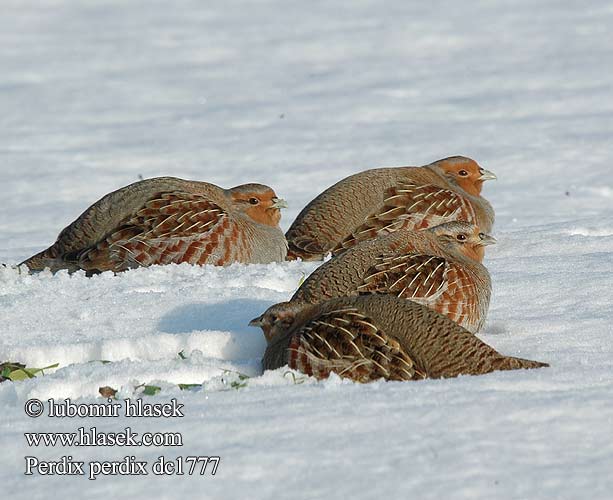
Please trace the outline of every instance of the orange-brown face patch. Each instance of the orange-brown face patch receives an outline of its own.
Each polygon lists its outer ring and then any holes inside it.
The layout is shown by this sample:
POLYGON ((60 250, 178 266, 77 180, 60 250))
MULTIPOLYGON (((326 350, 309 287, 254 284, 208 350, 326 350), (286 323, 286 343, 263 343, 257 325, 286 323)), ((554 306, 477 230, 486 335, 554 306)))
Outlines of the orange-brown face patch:
POLYGON ((250 218, 259 223, 274 227, 278 225, 281 217, 280 209, 271 207, 272 201, 267 206, 262 203, 257 206, 249 207, 246 211, 246 213, 250 218))
POLYGON ((462 244, 461 249, 462 253, 467 257, 472 259, 478 262, 482 262, 484 257, 485 250, 483 246, 475 244, 467 243, 463 245, 462 244))
POLYGON ((463 160, 451 159, 441 161, 439 165, 446 173, 453 175, 458 185, 468 193, 475 196, 479 196, 481 192, 483 181, 478 179, 481 177, 480 166, 473 160, 468 158, 463 160), (461 175, 462 172, 465 172, 469 175, 461 175))
POLYGON ((478 262, 482 262, 484 258, 485 251, 485 247, 479 243, 480 239, 480 232, 478 227, 475 227, 474 232, 470 235, 468 240, 463 244, 459 246, 459 250, 467 257, 478 262))
POLYGON ((485 252, 485 247, 480 245, 476 245, 474 246, 473 247, 474 259, 479 262, 482 262, 484 258, 485 252))
POLYGON ((274 227, 279 224, 281 217, 280 208, 273 208, 274 200, 277 197, 274 191, 271 189, 264 192, 252 193, 235 193, 232 197, 235 202, 248 204, 244 212, 253 220, 259 223, 274 227), (258 204, 251 204, 252 199, 258 200, 258 204))

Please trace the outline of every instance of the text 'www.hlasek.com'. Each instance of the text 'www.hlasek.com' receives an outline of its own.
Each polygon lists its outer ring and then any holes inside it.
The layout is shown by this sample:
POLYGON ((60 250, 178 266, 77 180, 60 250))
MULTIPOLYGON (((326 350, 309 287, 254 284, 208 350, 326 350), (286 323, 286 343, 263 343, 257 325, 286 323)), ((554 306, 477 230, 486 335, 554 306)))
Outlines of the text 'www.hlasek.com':
MULTIPOLYGON (((220 456, 179 456, 168 458, 162 455, 151 461, 138 460, 135 455, 128 455, 116 460, 77 460, 71 455, 65 455, 56 460, 42 460, 34 456, 25 456, 25 476, 38 475, 76 475, 87 476, 91 481, 103 476, 128 475, 134 476, 193 475, 215 475, 220 462, 220 456)), ((69 399, 58 401, 50 399, 45 402, 37 399, 29 399, 24 406, 26 415, 36 419, 44 414, 50 418, 73 418, 78 419, 108 417, 170 419, 183 417, 183 404, 178 403, 174 398, 167 403, 147 403, 140 399, 126 399, 121 402, 108 398, 107 403, 75 404, 69 399)), ((25 432, 24 436, 28 447, 74 447, 78 450, 84 447, 147 447, 174 448, 183 446, 183 435, 179 432, 136 432, 129 426, 119 431, 103 431, 95 426, 82 426, 71 432, 25 432)))

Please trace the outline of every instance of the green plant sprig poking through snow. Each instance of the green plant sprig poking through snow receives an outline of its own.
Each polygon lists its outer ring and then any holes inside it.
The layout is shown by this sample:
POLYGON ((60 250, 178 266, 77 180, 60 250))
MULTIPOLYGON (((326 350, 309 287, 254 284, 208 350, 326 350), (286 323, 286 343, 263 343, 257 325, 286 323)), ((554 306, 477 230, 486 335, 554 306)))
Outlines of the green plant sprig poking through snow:
POLYGON ((40 374, 44 376, 45 374, 43 371, 59 367, 59 362, 42 368, 32 368, 34 367, 27 368, 25 364, 14 362, 4 362, 0 364, 0 382, 3 382, 7 380, 18 381, 34 378, 40 374))
MULTIPOLYGON (((15 362, 4 362, 0 364, 0 383, 8 380, 15 382, 34 378, 39 375, 45 375, 44 370, 54 369, 58 367, 59 363, 40 368, 26 367, 26 364, 15 362)), ((247 387, 251 378, 250 376, 238 371, 229 369, 223 369, 220 377, 220 381, 222 385, 232 389, 239 390, 247 387)), ((133 387, 136 392, 142 389, 141 394, 145 396, 153 396, 159 393, 163 389, 159 386, 143 383, 133 387)), ((98 390, 99 394, 106 398, 115 398, 118 390, 108 386, 101 386, 98 390)), ((180 383, 176 385, 182 390, 192 391, 204 389, 204 384, 200 383, 180 383)), ((291 371, 287 371, 282 374, 284 378, 290 377, 294 385, 303 384, 307 377, 297 375, 291 371)), ((182 360, 187 360, 188 357, 183 350, 176 354, 182 360)), ((106 360, 92 360, 88 362, 99 362, 105 365, 112 364, 112 361, 106 360)))

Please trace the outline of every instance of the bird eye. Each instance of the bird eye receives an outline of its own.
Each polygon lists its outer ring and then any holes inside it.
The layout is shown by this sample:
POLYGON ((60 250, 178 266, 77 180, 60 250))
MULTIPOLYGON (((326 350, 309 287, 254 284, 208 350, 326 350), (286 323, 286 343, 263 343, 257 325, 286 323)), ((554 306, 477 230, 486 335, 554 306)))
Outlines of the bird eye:
POLYGON ((251 198, 249 198, 248 202, 253 205, 257 205, 259 202, 259 200, 257 198, 253 197, 251 198))
POLYGON ((458 173, 460 176, 465 177, 469 175, 467 171, 465 170, 460 170, 458 173))
POLYGON ((456 238, 457 238, 458 241, 466 241, 467 238, 466 235, 462 234, 458 234, 456 238))

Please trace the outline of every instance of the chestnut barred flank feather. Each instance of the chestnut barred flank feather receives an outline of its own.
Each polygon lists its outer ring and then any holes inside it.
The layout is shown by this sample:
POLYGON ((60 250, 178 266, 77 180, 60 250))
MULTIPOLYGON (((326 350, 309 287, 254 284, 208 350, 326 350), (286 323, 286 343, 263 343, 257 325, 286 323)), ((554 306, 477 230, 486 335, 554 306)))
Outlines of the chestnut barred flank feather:
POLYGON ((392 380, 417 380, 425 378, 444 378, 462 375, 477 375, 499 370, 546 367, 546 363, 504 356, 447 318, 419 304, 395 298, 394 296, 367 296, 339 298, 316 304, 305 304, 291 309, 292 320, 286 328, 270 339, 263 360, 263 369, 275 369, 285 365, 317 378, 326 378, 331 372, 358 382, 367 382, 379 379, 392 380))
POLYGON ((475 222, 476 218, 473 209, 468 200, 453 191, 428 184, 424 185, 408 184, 399 183, 399 185, 389 189, 385 194, 383 205, 374 213, 367 218, 365 222, 335 247, 331 252, 335 255, 339 254, 358 243, 401 228, 418 229, 424 229, 452 220, 459 220, 475 222))
POLYGON ((401 229, 391 234, 361 243, 325 263, 313 272, 295 293, 290 301, 314 303, 334 297, 375 294, 389 294, 425 305, 443 314, 472 332, 477 332, 484 324, 488 310, 491 292, 491 283, 488 271, 480 262, 483 247, 494 242, 493 238, 480 232, 478 227, 468 223, 455 221, 421 231, 401 229))
POLYGON ((61 233, 53 246, 23 262, 32 270, 84 269, 90 274, 106 271, 118 272, 132 268, 157 264, 180 263, 226 265, 236 262, 249 263, 265 263, 285 260, 287 247, 285 239, 278 225, 280 217, 279 210, 284 204, 269 187, 257 184, 249 184, 226 190, 207 183, 164 177, 139 182, 109 194, 94 204, 61 233))
POLYGON ((346 178, 333 185, 309 203, 300 213, 286 234, 289 246, 288 259, 322 260, 328 252, 338 255, 358 243, 401 228, 414 229, 423 229, 453 220, 472 222, 486 232, 490 232, 494 221, 494 213, 490 204, 480 195, 482 183, 486 180, 496 178, 493 174, 483 169, 471 159, 459 156, 443 159, 423 167, 382 168, 364 171, 346 178))
MULTIPOLYGON (((131 218, 120 223, 116 231, 94 246, 78 254, 77 261, 80 268, 88 269, 121 271, 134 267, 183 262, 204 264, 210 256, 213 248, 229 229, 226 212, 217 205, 200 196, 179 192, 158 194, 131 218)), ((230 263, 232 250, 237 249, 238 245, 228 246, 222 257, 230 263)))

